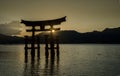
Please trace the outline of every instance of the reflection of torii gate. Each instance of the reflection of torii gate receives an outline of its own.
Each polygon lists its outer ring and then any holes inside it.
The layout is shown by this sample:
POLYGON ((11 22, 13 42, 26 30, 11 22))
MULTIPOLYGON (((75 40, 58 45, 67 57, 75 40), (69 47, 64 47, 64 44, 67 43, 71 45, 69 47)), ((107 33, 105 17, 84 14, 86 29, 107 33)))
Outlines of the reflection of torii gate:
POLYGON ((66 16, 64 17, 57 19, 50 20, 38 21, 30 21, 22 20, 21 23, 22 23, 29 27, 32 27, 32 29, 28 29, 25 31, 30 32, 32 32, 32 39, 30 40, 31 46, 32 47, 28 47, 28 44, 27 46, 29 39, 28 41, 28 36, 25 37, 25 57, 27 57, 27 49, 31 49, 31 52, 32 60, 34 60, 35 53, 35 49, 38 49, 38 57, 40 57, 39 54, 40 56, 39 52, 40 54, 39 48, 40 50, 40 44, 39 46, 40 42, 39 44, 39 39, 38 37, 36 41, 35 32, 44 31, 51 31, 51 37, 49 41, 48 36, 45 36, 45 41, 46 45, 45 50, 46 48, 46 54, 45 52, 47 58, 48 56, 48 49, 51 49, 51 56, 54 56, 54 49, 57 49, 58 50, 57 53, 58 55, 59 52, 58 38, 54 39, 53 37, 52 30, 56 30, 54 31, 60 30, 60 28, 55 28, 52 26, 57 25, 58 25, 65 21, 66 21, 66 16), (48 29, 45 28, 45 26, 50 26, 50 28, 48 29), (35 45, 37 41, 38 46, 36 48, 35 45), (34 27, 36 27, 38 26, 41 28, 37 29, 34 27), (48 44, 50 44, 50 47, 48 47, 48 44), (57 44, 57 45, 55 48, 54 45, 57 44))

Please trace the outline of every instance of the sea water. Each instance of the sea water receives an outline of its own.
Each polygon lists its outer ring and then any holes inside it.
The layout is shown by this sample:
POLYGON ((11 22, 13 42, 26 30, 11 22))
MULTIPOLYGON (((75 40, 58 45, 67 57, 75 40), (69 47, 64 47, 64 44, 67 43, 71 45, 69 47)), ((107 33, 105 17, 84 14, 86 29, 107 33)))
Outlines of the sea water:
POLYGON ((52 59, 49 57, 47 60, 45 57, 45 46, 43 45, 41 45, 40 52, 40 60, 38 61, 36 56, 34 63, 31 63, 30 49, 28 52, 28 61, 27 63, 23 62, 25 61, 24 54, 24 45, 0 45, 0 76, 120 76, 120 44, 60 44, 60 54, 59 58, 55 57, 56 58, 52 59))

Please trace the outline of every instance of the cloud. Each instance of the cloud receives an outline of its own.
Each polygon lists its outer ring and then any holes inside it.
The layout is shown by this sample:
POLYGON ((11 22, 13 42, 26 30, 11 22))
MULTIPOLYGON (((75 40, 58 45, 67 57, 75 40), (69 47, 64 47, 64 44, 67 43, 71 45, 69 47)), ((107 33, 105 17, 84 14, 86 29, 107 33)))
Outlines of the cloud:
POLYGON ((22 26, 21 25, 19 21, 11 21, 13 22, 2 24, 0 24, 0 32, 1 34, 10 35, 16 35, 20 34, 22 26))

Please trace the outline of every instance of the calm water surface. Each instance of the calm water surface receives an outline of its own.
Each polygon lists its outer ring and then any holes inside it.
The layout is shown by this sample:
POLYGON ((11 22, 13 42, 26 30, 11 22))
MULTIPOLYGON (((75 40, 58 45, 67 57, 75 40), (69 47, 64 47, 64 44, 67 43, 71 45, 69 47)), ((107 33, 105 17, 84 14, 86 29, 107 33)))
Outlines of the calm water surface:
POLYGON ((45 54, 44 45, 41 45, 41 48, 40 59, 38 62, 37 57, 34 63, 31 63, 30 52, 29 50, 29 52, 28 63, 25 63, 24 60, 24 45, 0 45, 0 76, 120 76, 120 45, 118 44, 73 44, 64 44, 60 45, 60 56, 59 58, 55 57, 54 59, 49 58, 47 61, 45 58, 45 54))

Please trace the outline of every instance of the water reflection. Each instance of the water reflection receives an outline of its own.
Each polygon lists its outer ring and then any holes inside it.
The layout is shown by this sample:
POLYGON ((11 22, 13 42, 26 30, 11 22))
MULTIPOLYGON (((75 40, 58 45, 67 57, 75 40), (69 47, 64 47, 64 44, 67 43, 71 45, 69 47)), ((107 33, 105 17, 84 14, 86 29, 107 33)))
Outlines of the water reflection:
MULTIPOLYGON (((74 45, 62 44, 60 50, 60 61, 55 55, 55 59, 54 56, 52 60, 51 58, 46 59, 45 56, 45 51, 44 47, 41 47, 41 51, 40 56, 41 57, 39 61, 37 61, 37 56, 35 56, 35 60, 34 63, 31 63, 31 60, 30 51, 28 51, 28 63, 24 63, 24 53, 23 51, 24 45, 0 45, 0 76, 10 76, 8 75, 15 76, 120 76, 120 50, 120 45, 112 44, 111 45, 105 44, 104 45, 98 44, 93 45, 83 44, 78 44, 74 45)), ((40 45, 43 46, 45 45, 40 45)))
MULTIPOLYGON (((45 59, 43 58, 45 60, 40 59, 42 60, 38 60, 32 61, 29 63, 30 62, 26 63, 25 62, 24 72, 24 76, 52 76, 60 74, 59 73, 59 63, 60 61, 59 56, 55 57, 57 56, 52 56, 54 57, 46 58, 45 59), (44 63, 42 62, 40 61, 44 61, 44 63)), ((27 60, 26 58, 25 60, 27 60)))
POLYGON ((44 76, 50 76, 48 75, 52 76, 60 74, 59 73, 59 57, 55 58, 56 57, 51 57, 50 59, 46 58, 45 63, 44 72, 44 76))
POLYGON ((25 63, 24 72, 24 76, 40 76, 39 68, 40 64, 40 62, 34 63, 32 62, 31 64, 25 63))
MULTIPOLYGON (((27 56, 29 56, 28 51, 30 52, 31 50, 31 59, 31 63, 34 63, 35 58, 34 60, 35 56, 37 54, 38 54, 38 50, 37 53, 36 53, 36 51, 34 49, 35 52, 33 53, 35 53, 34 56, 32 54, 32 50, 26 49, 25 48, 24 58, 24 62, 27 63, 30 59, 29 60, 30 57, 27 56)), ((38 61, 40 58, 40 56, 37 56, 38 61)))

